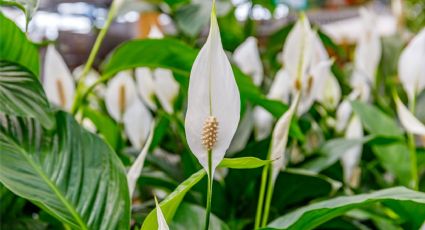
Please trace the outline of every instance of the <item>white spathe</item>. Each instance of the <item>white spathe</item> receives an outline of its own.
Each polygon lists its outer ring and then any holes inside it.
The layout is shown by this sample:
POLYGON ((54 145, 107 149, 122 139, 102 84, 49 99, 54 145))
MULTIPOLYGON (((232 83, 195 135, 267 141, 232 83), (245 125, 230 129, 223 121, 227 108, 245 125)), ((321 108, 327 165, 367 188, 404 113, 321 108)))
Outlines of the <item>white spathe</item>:
POLYGON ((46 95, 50 102, 70 112, 73 103, 75 92, 75 84, 71 73, 63 59, 53 45, 49 45, 47 49, 44 66, 44 74, 43 85, 46 95))
POLYGON ((120 72, 109 81, 107 86, 105 98, 105 103, 109 114, 118 122, 122 122, 123 116, 126 111, 137 99, 136 88, 135 90, 134 82, 132 78, 131 73, 127 71, 122 71, 124 72, 120 72))
POLYGON ((399 61, 398 66, 399 78, 406 92, 410 102, 414 101, 414 99, 425 87, 425 28, 413 38, 407 46, 402 52, 399 61))
POLYGON ((316 100, 322 104, 325 108, 330 109, 335 109, 337 106, 341 98, 341 89, 339 84, 336 78, 330 70, 329 68, 324 70, 323 77, 326 78, 322 80, 318 80, 324 83, 323 84, 319 89, 319 90, 316 95, 316 100))
POLYGON ((145 67, 140 67, 142 68, 137 68, 135 72, 137 87, 139 93, 142 98, 149 108, 156 111, 157 107, 155 101, 155 84, 153 74, 151 70, 149 68, 145 67))
POLYGON ((173 107, 175 98, 178 96, 179 91, 180 87, 179 84, 174 78, 171 70, 159 68, 158 68, 154 70, 155 88, 155 92, 158 99, 161 104, 161 105, 166 112, 171 113, 174 111, 173 107))
POLYGON ((272 130, 273 123, 274 119, 273 115, 268 111, 262 107, 258 106, 256 107, 255 107, 253 112, 254 118, 254 135, 256 140, 258 141, 263 140, 269 136, 272 130))
POLYGON ((270 151, 271 151, 270 160, 272 160, 272 179, 273 183, 274 183, 280 171, 284 166, 286 161, 285 156, 285 152, 287 144, 289 132, 291 121, 297 107, 300 98, 300 94, 297 94, 288 111, 285 112, 279 119, 276 124, 272 134, 271 148, 270 151))
POLYGON ((125 131, 130 141, 135 148, 141 149, 144 144, 145 143, 149 133, 149 127, 153 119, 151 114, 145 106, 141 100, 137 99, 125 112, 124 115, 123 120, 125 131))
MULTIPOLYGON (((362 144, 360 144, 350 148, 346 150, 344 154, 342 155, 341 160, 343 168, 344 180, 347 184, 350 184, 350 186, 355 187, 358 185, 359 178, 359 174, 355 172, 359 170, 359 164, 361 159, 362 149, 363 149, 362 144)), ((347 127, 345 134, 345 139, 358 139, 363 137, 363 130, 361 122, 357 115, 353 115, 347 127)))
POLYGON ((363 8, 359 11, 362 21, 364 30, 360 36, 355 50, 355 70, 357 71, 366 78, 369 85, 375 85, 375 73, 381 57, 381 44, 380 37, 376 29, 377 22, 377 17, 374 12, 371 11, 363 8))
POLYGON ((157 39, 162 39, 164 36, 162 32, 156 25, 152 25, 149 32, 148 37, 148 38, 157 39))
MULTIPOLYGON (((95 82, 99 80, 100 76, 100 75, 96 70, 92 69, 91 68, 87 74, 86 74, 84 83, 86 86, 90 86, 94 84, 95 82)), ((79 80, 82 75, 85 66, 81 65, 77 67, 72 71, 72 75, 74 76, 74 79, 79 80)), ((94 91, 96 94, 102 97, 104 97, 106 88, 105 87, 103 84, 99 84, 95 87, 94 91)))
POLYGON ((158 203, 156 196, 155 197, 156 210, 157 218, 158 230, 169 230, 169 228, 167 224, 166 220, 162 212, 160 205, 158 203))
POLYGON ((137 181, 142 171, 144 164, 145 159, 152 141, 154 133, 155 122, 151 122, 150 128, 151 129, 147 128, 148 132, 150 132, 149 136, 141 151, 127 173, 127 180, 129 189, 130 197, 130 199, 133 195, 134 191, 135 190, 137 181))
POLYGON ((397 110, 397 114, 400 121, 403 127, 407 132, 425 137, 425 125, 420 122, 406 107, 397 96, 395 99, 397 110))
POLYGON ((252 77, 253 81, 256 86, 261 85, 263 78, 263 67, 260 56, 258 48, 258 43, 256 37, 248 37, 245 41, 236 48, 233 54, 233 60, 242 71, 246 74, 252 77))
POLYGON ((225 153, 228 148, 235 133, 240 119, 240 97, 238 88, 236 84, 230 63, 222 47, 219 29, 214 10, 211 16, 211 22, 209 35, 206 42, 200 51, 192 67, 189 84, 187 112, 185 119, 185 128, 188 144, 191 150, 197 158, 204 169, 208 172, 208 151, 203 145, 201 140, 204 123, 208 117, 213 116, 218 120, 218 129, 217 140, 212 149, 211 170, 213 175, 215 169, 224 157, 225 153))

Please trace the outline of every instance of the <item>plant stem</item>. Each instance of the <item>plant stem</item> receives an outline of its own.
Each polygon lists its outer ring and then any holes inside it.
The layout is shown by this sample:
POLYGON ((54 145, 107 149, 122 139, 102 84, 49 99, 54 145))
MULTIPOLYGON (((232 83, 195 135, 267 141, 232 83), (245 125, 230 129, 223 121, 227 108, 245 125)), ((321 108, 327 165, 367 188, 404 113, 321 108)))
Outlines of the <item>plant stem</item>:
POLYGON ((270 165, 271 164, 266 164, 268 165, 264 166, 262 173, 260 190, 258 200, 256 216, 255 222, 254 229, 258 229, 260 226, 262 214, 264 198, 265 191, 266 187, 267 177, 270 165))
POLYGON ((77 84, 77 91, 72 108, 71 107, 71 112, 74 116, 78 111, 78 109, 82 103, 83 102, 82 97, 83 93, 81 91, 84 85, 85 78, 92 67, 97 54, 103 41, 112 22, 117 12, 119 7, 115 3, 114 5, 115 0, 110 8, 107 19, 103 28, 101 29, 91 50, 87 61, 85 65, 82 73, 77 84))
POLYGON ((271 168, 267 171, 269 171, 269 175, 270 175, 268 179, 267 190, 266 199, 264 209, 264 213, 262 221, 261 226, 262 227, 266 226, 267 224, 270 208, 272 197, 274 189, 274 184, 272 176, 272 170, 271 168))
POLYGON ((213 181, 212 168, 212 152, 210 149, 208 152, 208 178, 207 199, 206 210, 205 225, 204 229, 207 230, 209 229, 210 216, 211 210, 212 190, 213 181))
MULTIPOLYGON (((417 160, 416 151, 415 138, 413 134, 412 133, 408 133, 408 141, 409 155, 411 166, 411 174, 413 183, 412 187, 414 190, 418 190, 418 175, 417 160)), ((413 115, 415 113, 415 109, 416 99, 417 98, 413 97, 413 100, 409 101, 409 109, 413 115)))

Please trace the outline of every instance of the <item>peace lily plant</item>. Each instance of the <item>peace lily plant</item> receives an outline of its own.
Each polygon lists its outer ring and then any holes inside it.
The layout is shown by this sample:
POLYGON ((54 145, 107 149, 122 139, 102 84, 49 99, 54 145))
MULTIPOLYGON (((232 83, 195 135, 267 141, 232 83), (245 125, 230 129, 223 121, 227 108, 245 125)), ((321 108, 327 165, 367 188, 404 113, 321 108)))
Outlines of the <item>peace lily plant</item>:
POLYGON ((213 180, 213 176, 216 168, 223 158, 229 146, 238 126, 240 115, 240 97, 238 88, 235 81, 231 65, 222 47, 219 28, 215 12, 215 4, 214 2, 211 13, 210 30, 207 40, 196 58, 191 70, 190 77, 187 108, 185 120, 185 128, 187 141, 190 148, 202 166, 207 171, 208 179, 208 189, 206 211, 205 229, 209 229, 209 224, 211 208, 211 200, 213 180))
MULTIPOLYGON (((62 41, 42 41, 34 45, 31 25, 22 31, 3 9, 3 4, 19 6, 28 22, 36 10, 37 1, 0 1, 0 205, 1 229, 13 229, 29 226, 38 229, 126 230, 211 229, 277 229, 356 228, 421 229, 425 227, 421 210, 425 210, 423 148, 425 132, 423 116, 425 79, 425 29, 421 31, 408 42, 403 41, 411 36, 388 36, 377 33, 382 17, 365 8, 360 11, 358 41, 350 46, 335 44, 324 28, 313 26, 302 12, 294 25, 285 25, 276 32, 262 29, 269 23, 257 23, 257 12, 263 1, 253 3, 246 22, 241 22, 240 8, 251 4, 230 4, 228 0, 217 1, 217 19, 215 1, 157 1, 148 4, 121 0, 114 0, 104 23, 100 29, 86 63, 70 70, 61 54, 62 41), (141 24, 154 18, 147 39, 134 39, 122 42, 104 58, 98 52, 115 17, 118 25, 142 5, 141 24), (209 32, 205 44, 203 27, 210 17, 209 32)), ((403 19, 403 11, 399 10, 394 15, 403 19)))

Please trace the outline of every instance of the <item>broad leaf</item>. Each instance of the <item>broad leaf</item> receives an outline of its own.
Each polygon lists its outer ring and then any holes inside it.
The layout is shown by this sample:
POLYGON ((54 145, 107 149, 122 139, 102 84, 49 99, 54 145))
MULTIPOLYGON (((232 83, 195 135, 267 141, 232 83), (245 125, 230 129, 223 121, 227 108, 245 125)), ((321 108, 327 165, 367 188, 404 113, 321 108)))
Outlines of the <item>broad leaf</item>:
POLYGON ((364 194, 352 196, 345 196, 332 199, 312 204, 298 209, 290 213, 275 220, 268 225, 272 229, 303 229, 305 230, 312 229, 334 218, 343 214, 352 209, 363 207, 376 202, 386 202, 411 203, 418 204, 423 210, 425 207, 425 193, 417 192, 401 187, 397 187, 373 192, 368 194, 364 194))
POLYGON ((0 12, 0 51, 0 60, 7 61, 18 64, 31 72, 34 76, 39 77, 39 55, 37 47, 27 39, 24 33, 16 26, 14 22, 7 18, 0 12))
POLYGON ((0 112, 11 115, 15 115, 25 117, 30 117, 35 118, 41 122, 46 128, 53 128, 54 124, 54 119, 53 114, 49 108, 49 104, 40 83, 35 76, 20 66, 4 61, 0 61, 0 102, 1 100, 0 112))
MULTIPOLYGON (((186 203, 182 203, 175 214, 174 218, 170 225, 170 229, 176 230, 197 229, 203 229, 205 225, 205 218, 206 212, 204 208, 197 205, 186 203)), ((218 218, 213 214, 211 214, 210 226, 210 230, 229 230, 229 228, 223 221, 218 218)))
MULTIPOLYGON (((206 174, 205 170, 201 170, 191 176, 183 182, 169 195, 160 204, 161 209, 168 224, 172 220, 175 214, 177 209, 188 191, 203 178, 206 174)), ((158 228, 157 221, 156 209, 153 209, 148 215, 144 221, 141 230, 145 230, 156 229, 158 228)))
POLYGON ((60 124, 54 132, 43 130, 41 126, 33 120, 13 117, 1 117, 0 138, 1 159, 0 164, 0 181, 9 189, 16 194, 29 200, 50 214, 73 228, 82 229, 129 229, 130 219, 130 202, 124 167, 121 162, 111 148, 95 135, 81 128, 71 116, 63 112, 56 112, 56 123, 60 124))
MULTIPOLYGON (((118 72, 124 70, 143 66, 148 67, 155 68, 159 67, 169 69, 174 72, 176 77, 181 76, 189 77, 192 65, 199 50, 194 49, 179 41, 172 39, 146 39, 144 40, 135 40, 124 43, 111 53, 107 62, 103 66, 103 74, 107 76, 111 77, 118 72), (155 54, 153 56, 147 54, 155 54)), ((245 99, 250 101, 255 104, 263 107, 272 113, 276 117, 280 117, 288 107, 277 101, 267 99, 253 83, 249 76, 244 75, 237 67, 232 67, 240 93, 242 101, 245 99)), ((183 79, 179 82, 185 82, 183 79)), ((187 85, 185 85, 186 89, 187 91, 187 85)))
POLYGON ((247 169, 258 168, 268 164, 272 161, 268 160, 262 160, 258 158, 252 157, 242 157, 238 158, 224 158, 220 163, 218 167, 226 168, 241 169, 247 169))
POLYGON ((358 101, 352 101, 352 107, 355 112, 360 118, 366 130, 372 134, 383 136, 394 136, 398 137, 403 135, 403 131, 397 124, 395 120, 387 115, 377 108, 371 105, 358 101))

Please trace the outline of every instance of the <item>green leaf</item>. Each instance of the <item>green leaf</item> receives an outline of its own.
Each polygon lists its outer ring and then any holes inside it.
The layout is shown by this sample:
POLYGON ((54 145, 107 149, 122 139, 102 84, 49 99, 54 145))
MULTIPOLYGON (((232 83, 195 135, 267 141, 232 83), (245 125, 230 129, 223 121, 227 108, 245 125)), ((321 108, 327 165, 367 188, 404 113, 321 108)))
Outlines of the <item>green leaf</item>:
POLYGON ((258 168, 268 164, 272 161, 268 160, 264 160, 254 157, 241 157, 239 158, 224 158, 219 165, 219 167, 225 168, 242 169, 247 169, 258 168))
POLYGON ((54 117, 49 107, 49 104, 39 81, 31 73, 19 66, 5 61, 0 61, 0 102, 1 100, 0 112, 10 115, 15 115, 25 117, 30 117, 35 118, 41 122, 43 126, 49 129, 54 128, 54 117))
POLYGON ((0 5, 6 5, 15 6, 22 10, 26 17, 26 26, 28 26, 29 22, 34 14, 36 10, 38 7, 39 1, 37 0, 0 0, 0 5))
POLYGON ((389 201, 401 203, 414 203, 419 204, 422 209, 425 208, 425 193, 413 191, 403 187, 397 187, 376 191, 371 193, 352 196, 344 196, 312 204, 298 209, 271 222, 268 226, 272 229, 305 229, 303 230, 313 229, 318 226, 353 209, 363 207, 378 202, 384 202, 389 201))
POLYGON ((54 132, 46 131, 35 121, 31 119, 24 119, 13 117, 0 117, 2 122, 0 129, 0 149, 2 149, 0 164, 0 181, 9 189, 16 194, 32 202, 61 221, 76 229, 129 229, 130 219, 130 201, 124 166, 110 147, 98 137, 79 126, 73 118, 64 112, 58 111, 56 115, 56 122, 60 124, 54 132))
POLYGON ((117 124, 109 117, 100 112, 90 108, 91 107, 87 107, 87 106, 83 108, 83 115, 92 121, 98 131, 113 148, 113 149, 117 149, 118 146, 120 141, 120 137, 121 131, 117 124))
MULTIPOLYGON (((160 204, 161 209, 168 224, 172 220, 175 214, 177 209, 188 191, 203 178, 206 174, 205 170, 202 169, 197 172, 191 176, 183 182, 169 195, 163 200, 160 204)), ((156 209, 153 209, 148 215, 144 221, 141 230, 145 230, 156 229, 158 228, 157 222, 156 209)))
MULTIPOLYGON (((110 55, 107 62, 103 63, 103 74, 108 77, 111 77, 118 72, 124 70, 139 67, 164 68, 169 69, 176 73, 175 77, 182 77, 187 78, 190 74, 191 68, 199 50, 194 49, 187 45, 175 39, 146 39, 144 40, 135 40, 124 43, 114 50, 110 55)), ((270 112, 276 117, 280 117, 287 108, 287 106, 276 100, 269 100, 261 93, 260 89, 253 84, 251 78, 242 73, 238 68, 233 67, 235 77, 241 96, 241 100, 250 100, 253 104, 262 106, 270 112)))
POLYGON ((27 39, 24 33, 16 26, 14 22, 7 18, 0 12, 0 51, 0 60, 12 62, 18 64, 31 72, 34 76, 39 77, 39 55, 37 47, 27 39))
MULTIPOLYGON (((175 214, 172 222, 170 225, 170 229, 177 230, 187 230, 188 228, 193 229, 203 229, 205 225, 205 218, 206 212, 204 208, 197 205, 186 203, 182 203, 175 214)), ((218 218, 213 214, 211 214, 210 225, 210 230, 230 230, 228 226, 224 222, 218 218)))
POLYGON ((383 136, 392 136, 399 137, 403 135, 403 131, 397 124, 395 120, 387 115, 377 108, 371 105, 358 101, 351 102, 352 107, 355 112, 360 118, 365 129, 372 134, 383 136))

